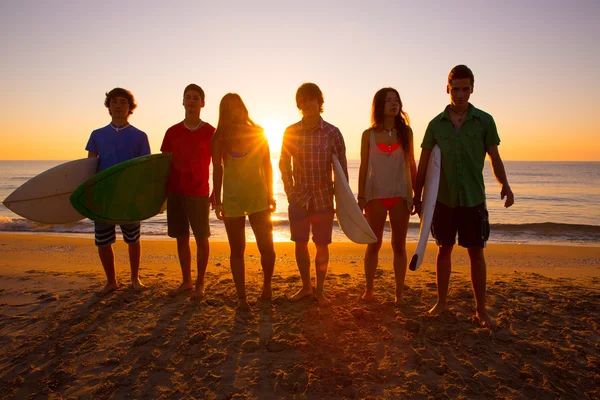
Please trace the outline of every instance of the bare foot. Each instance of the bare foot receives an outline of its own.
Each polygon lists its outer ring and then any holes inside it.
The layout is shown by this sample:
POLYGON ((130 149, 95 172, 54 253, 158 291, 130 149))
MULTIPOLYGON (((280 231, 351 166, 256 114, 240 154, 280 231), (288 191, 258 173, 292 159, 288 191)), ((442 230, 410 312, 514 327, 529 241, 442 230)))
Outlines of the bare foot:
POLYGON ((140 292, 146 288, 147 287, 143 284, 142 283, 139 278, 132 279, 131 284, 131 285, 134 291, 139 292, 140 292))
POLYGON ((111 282, 107 283, 103 289, 97 292, 96 291, 96 295, 99 297, 102 297, 118 289, 118 283, 114 282, 115 283, 109 283, 111 282))
POLYGON ((192 283, 191 283, 184 282, 180 284, 180 286, 175 289, 174 289, 169 292, 169 296, 174 297, 186 292, 187 292, 193 289, 193 287, 192 283))
POLYGON ((240 311, 247 312, 251 310, 251 308, 249 304, 246 299, 247 298, 240 298, 238 299, 237 310, 240 311))
POLYGON ((204 288, 203 286, 196 286, 192 292, 191 297, 192 301, 198 301, 202 299, 205 295, 204 288))
POLYGON ((360 300, 367 302, 373 302, 375 298, 374 295, 373 291, 365 290, 365 291, 361 297, 360 296, 360 300))
POLYGON ((477 312, 475 317, 483 326, 488 328, 494 330, 498 327, 495 321, 485 312, 483 313, 477 312))
POLYGON ((394 306, 395 308, 399 308, 405 303, 404 300, 401 295, 400 296, 396 296, 394 302, 394 306))
POLYGON ((331 301, 325 297, 326 296, 322 293, 315 293, 315 297, 320 307, 324 308, 329 306, 331 305, 331 301))
POLYGON ((302 287, 297 293, 292 296, 291 300, 292 302, 296 302, 302 300, 302 299, 313 295, 313 288, 311 287, 306 288, 302 287))
POLYGON ((272 289, 271 285, 265 285, 264 284, 262 293, 259 299, 264 301, 268 301, 272 299, 272 289))
POLYGON ((435 303, 437 304, 429 310, 428 313, 434 315, 438 315, 440 314, 447 309, 447 305, 443 305, 439 303, 435 303))

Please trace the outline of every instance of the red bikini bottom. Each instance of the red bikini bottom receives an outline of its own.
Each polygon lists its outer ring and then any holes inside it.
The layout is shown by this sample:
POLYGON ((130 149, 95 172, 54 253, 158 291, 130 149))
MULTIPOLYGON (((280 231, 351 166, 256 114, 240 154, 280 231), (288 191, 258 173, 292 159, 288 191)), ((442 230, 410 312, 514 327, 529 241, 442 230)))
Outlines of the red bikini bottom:
POLYGON ((386 210, 390 210, 395 204, 401 200, 401 197, 393 197, 389 198, 375 199, 378 201, 383 205, 386 210))

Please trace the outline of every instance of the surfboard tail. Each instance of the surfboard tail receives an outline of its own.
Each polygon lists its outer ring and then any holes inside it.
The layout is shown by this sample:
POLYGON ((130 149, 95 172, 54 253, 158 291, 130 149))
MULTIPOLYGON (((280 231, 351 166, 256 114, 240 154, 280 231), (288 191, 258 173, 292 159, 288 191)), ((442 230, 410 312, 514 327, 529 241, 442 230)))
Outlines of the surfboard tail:
POLYGON ((416 271, 421 266, 419 265, 418 264, 418 258, 419 258, 417 254, 414 254, 411 260, 409 265, 409 269, 412 271, 416 271))

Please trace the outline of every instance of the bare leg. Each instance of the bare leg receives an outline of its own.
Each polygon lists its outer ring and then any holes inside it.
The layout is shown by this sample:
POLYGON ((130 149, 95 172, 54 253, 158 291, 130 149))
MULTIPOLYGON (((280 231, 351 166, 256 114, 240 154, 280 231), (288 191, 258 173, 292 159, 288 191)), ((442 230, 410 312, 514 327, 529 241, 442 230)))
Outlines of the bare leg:
MULTIPOLYGON (((210 252, 209 241, 207 237, 203 239, 196 239, 197 251, 197 277, 195 285, 191 296, 192 300, 199 300, 203 298, 205 294, 204 292, 205 284, 205 274, 207 269, 209 256, 210 252)), ((191 282, 191 276, 190 279, 191 282)))
POLYGON ((437 259, 437 284, 438 300, 435 306, 429 310, 429 313, 434 314, 438 314, 444 311, 447 307, 447 298, 449 287, 449 282, 451 271, 451 257, 453 246, 449 246, 445 247, 439 247, 437 259))
POLYGON ((483 249, 473 248, 469 248, 468 251, 471 263, 471 277, 476 305, 476 317, 483 325, 493 329, 496 325, 495 321, 487 314, 486 307, 486 280, 487 276, 486 267, 486 263, 483 249))
POLYGON ((315 293, 315 297, 318 302, 320 307, 327 307, 332 303, 324 296, 324 285, 327 273, 329 258, 329 252, 328 245, 322 246, 316 244, 316 255, 315 259, 316 275, 316 281, 317 283, 315 293))
POLYGON ((99 296, 103 296, 117 289, 118 287, 118 283, 116 277, 115 262, 115 258, 113 249, 112 245, 104 247, 98 247, 98 253, 104 270, 107 278, 107 283, 103 289, 96 293, 99 296))
POLYGON ((171 295, 175 295, 191 290, 193 286, 191 275, 191 252, 189 242, 189 235, 184 236, 176 238, 177 242, 177 248, 178 256, 182 273, 182 282, 180 286, 170 292, 171 295))
POLYGON ((309 296, 313 294, 311 283, 310 270, 310 256, 308 248, 308 242, 295 242, 295 255, 298 268, 301 277, 302 283, 302 287, 291 299, 292 302, 298 301, 305 297, 309 296))
POLYGON ((230 266, 238 298, 238 309, 245 311, 251 309, 247 301, 245 287, 245 262, 244 258, 245 248, 245 217, 234 217, 232 218, 225 218, 225 225, 230 247, 230 266))
POLYGON ((274 270, 275 258, 276 257, 273 244, 272 223, 270 217, 270 212, 266 211, 250 215, 249 219, 257 241, 257 245, 261 256, 261 264, 264 276, 263 287, 262 293, 260 297, 261 300, 270 300, 272 297, 272 285, 271 283, 274 270))
POLYGON ((362 300, 369 302, 374 301, 374 282, 376 271, 378 264, 378 254, 382 244, 382 240, 383 232, 387 215, 387 209, 377 200, 373 200, 368 203, 366 210, 366 218, 378 239, 377 243, 368 244, 365 252, 364 267, 366 282, 365 292, 361 297, 362 300))
POLYGON ((392 235, 391 242, 394 255, 393 264, 396 284, 395 293, 395 306, 397 307, 401 305, 403 301, 402 297, 407 266, 406 243, 406 238, 410 213, 405 200, 401 200, 394 205, 390 211, 390 222, 392 235))
POLYGON ((146 286, 142 284, 139 278, 139 272, 141 257, 141 243, 139 240, 136 243, 128 245, 128 250, 131 272, 131 282, 132 288, 136 291, 140 291, 146 287, 146 286))

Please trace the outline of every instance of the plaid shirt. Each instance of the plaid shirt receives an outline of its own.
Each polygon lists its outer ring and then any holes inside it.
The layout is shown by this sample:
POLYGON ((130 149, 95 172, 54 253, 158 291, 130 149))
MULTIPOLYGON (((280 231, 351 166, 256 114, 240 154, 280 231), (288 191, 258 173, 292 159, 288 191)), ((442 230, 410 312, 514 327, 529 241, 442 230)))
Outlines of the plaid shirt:
POLYGON ((307 209, 318 211, 319 210, 333 209, 333 198, 334 192, 332 174, 332 155, 336 154, 348 179, 346 152, 343 136, 338 128, 326 122, 322 118, 315 128, 305 128, 302 121, 288 127, 284 134, 279 166, 288 201, 294 201, 299 205, 307 209))

